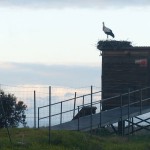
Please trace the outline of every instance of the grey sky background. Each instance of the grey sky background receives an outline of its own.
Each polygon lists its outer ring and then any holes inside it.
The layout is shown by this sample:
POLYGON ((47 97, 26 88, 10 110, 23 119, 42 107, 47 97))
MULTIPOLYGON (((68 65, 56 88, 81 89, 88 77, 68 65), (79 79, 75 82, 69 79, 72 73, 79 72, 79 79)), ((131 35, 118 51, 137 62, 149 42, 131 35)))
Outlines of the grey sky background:
POLYGON ((0 15, 1 19, 0 32, 0 49, 1 53, 0 64, 0 84, 44 84, 70 86, 96 85, 101 86, 101 70, 100 66, 101 64, 98 49, 96 52, 96 44, 101 38, 106 40, 106 36, 102 30, 102 22, 105 21, 107 26, 111 28, 115 34, 115 40, 123 40, 138 41, 136 44, 140 42, 144 45, 149 45, 149 30, 146 29, 150 26, 148 19, 150 12, 145 10, 145 8, 149 8, 150 4, 150 0, 74 0, 0 0, 0 15), (132 12, 132 9, 127 9, 131 7, 138 8, 132 12), (34 11, 34 8, 43 9, 45 10, 34 11), (93 61, 97 63, 96 65, 92 65, 93 61), (51 63, 52 59, 56 60, 51 63), (123 8, 128 8, 125 10, 121 9, 123 8), (84 65, 81 63, 87 63, 88 63, 84 65), (65 8, 69 9, 64 11, 65 8))
POLYGON ((128 0, 124 1, 120 0, 0 0, 0 5, 3 6, 18 6, 29 7, 46 8, 75 8, 73 7, 80 8, 99 8, 104 9, 112 7, 113 8, 122 8, 132 6, 137 7, 135 6, 142 7, 148 6, 150 5, 150 1, 148 0, 128 0))
MULTIPOLYGON (((99 57, 99 52, 96 48, 97 40, 106 40, 106 36, 102 30, 102 22, 104 21, 107 27, 113 30, 115 36, 115 40, 128 40, 132 42, 136 45, 146 46, 150 45, 150 29, 149 31, 150 23, 149 19, 150 17, 150 0, 0 0, 0 88, 9 89, 13 85, 36 85, 40 87, 40 85, 61 86, 63 88, 53 88, 53 100, 61 100, 65 97, 74 96, 74 92, 80 93, 73 88, 88 87, 92 85, 99 88, 101 85, 101 57, 99 57)), ((31 96, 24 92, 23 97, 31 96)), ((90 92, 90 87, 88 91, 83 89, 83 91, 90 92)))
POLYGON ((94 83, 98 85, 100 85, 101 75, 101 70, 100 66, 94 66, 70 65, 49 65, 41 64, 21 63, 2 63, 4 64, 0 64, 0 68, 1 84, 10 84, 10 83, 15 85, 18 84, 38 84, 55 85, 66 86, 71 87, 71 85, 74 87, 79 87, 84 85, 87 86, 91 85, 94 83))

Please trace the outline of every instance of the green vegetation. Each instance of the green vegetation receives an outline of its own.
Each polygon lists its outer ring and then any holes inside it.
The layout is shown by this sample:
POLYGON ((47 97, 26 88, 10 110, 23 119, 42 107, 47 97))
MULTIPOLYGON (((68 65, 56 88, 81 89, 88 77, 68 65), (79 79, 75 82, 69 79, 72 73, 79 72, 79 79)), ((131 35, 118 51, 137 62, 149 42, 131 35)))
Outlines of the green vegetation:
POLYGON ((78 132, 72 131, 52 131, 51 138, 51 145, 48 144, 48 130, 46 129, 27 129, 29 128, 21 129, 13 129, 15 128, 11 129, 10 130, 13 144, 11 145, 9 141, 9 139, 7 135, 6 129, 0 129, 0 150, 134 150, 149 150, 150 148, 150 142, 149 144, 150 135, 142 135, 121 137, 114 135, 110 135, 106 130, 106 134, 104 134, 105 131, 102 132, 103 136, 99 133, 91 136, 89 133, 78 132))
POLYGON ((26 124, 25 118, 26 119, 25 111, 27 107, 24 103, 23 101, 18 101, 16 97, 15 98, 14 94, 6 93, 2 90, 0 90, 0 128, 3 128, 7 126, 8 127, 18 127, 20 123, 24 125, 25 126, 26 124))

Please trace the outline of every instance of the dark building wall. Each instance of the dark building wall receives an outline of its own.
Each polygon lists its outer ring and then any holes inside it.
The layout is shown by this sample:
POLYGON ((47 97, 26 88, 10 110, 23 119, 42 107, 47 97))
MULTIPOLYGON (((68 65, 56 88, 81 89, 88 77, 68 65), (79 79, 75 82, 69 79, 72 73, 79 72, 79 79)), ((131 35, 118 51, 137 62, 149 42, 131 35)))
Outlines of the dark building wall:
MULTIPOLYGON (((119 95, 126 92, 138 89, 145 87, 150 86, 150 47, 131 47, 129 48, 122 48, 116 49, 112 48, 106 49, 102 49, 102 97, 103 99, 114 96, 119 95)), ((103 110, 105 110, 120 106, 120 101, 116 99, 113 100, 108 102, 103 103, 103 110)), ((135 94, 131 100, 131 101, 135 101, 139 100, 140 96, 135 94)), ((150 95, 149 91, 145 94, 150 95)), ((127 98, 126 100, 123 101, 127 101, 127 98)))

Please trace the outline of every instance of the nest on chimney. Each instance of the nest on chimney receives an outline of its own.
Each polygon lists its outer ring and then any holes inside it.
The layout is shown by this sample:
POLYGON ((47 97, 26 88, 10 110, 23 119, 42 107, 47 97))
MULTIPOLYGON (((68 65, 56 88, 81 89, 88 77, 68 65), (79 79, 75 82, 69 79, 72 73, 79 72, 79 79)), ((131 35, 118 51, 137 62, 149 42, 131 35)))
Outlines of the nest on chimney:
POLYGON ((112 41, 104 40, 100 40, 97 44, 97 48, 100 50, 104 50, 109 49, 113 50, 114 48, 114 50, 118 49, 129 48, 133 47, 131 42, 129 41, 122 41, 110 40, 112 41))

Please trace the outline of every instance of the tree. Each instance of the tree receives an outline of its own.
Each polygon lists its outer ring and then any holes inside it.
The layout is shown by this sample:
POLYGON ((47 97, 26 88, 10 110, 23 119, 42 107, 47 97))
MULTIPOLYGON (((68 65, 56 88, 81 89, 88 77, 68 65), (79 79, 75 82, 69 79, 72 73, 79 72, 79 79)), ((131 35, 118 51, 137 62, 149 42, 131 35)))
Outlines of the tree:
POLYGON ((27 107, 24 103, 23 101, 17 101, 17 98, 13 95, 15 94, 4 94, 6 93, 2 90, 0 90, 0 128, 2 128, 6 127, 7 124, 7 127, 18 127, 20 123, 24 125, 25 126, 26 124, 26 120, 25 122, 26 118, 25 111, 27 107))

